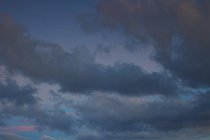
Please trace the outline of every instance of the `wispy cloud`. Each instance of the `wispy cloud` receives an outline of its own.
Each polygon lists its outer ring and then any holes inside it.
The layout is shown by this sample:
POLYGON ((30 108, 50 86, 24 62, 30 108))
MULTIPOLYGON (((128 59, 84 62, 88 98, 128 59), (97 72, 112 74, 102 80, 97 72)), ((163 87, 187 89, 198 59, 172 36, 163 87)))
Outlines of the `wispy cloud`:
POLYGON ((0 127, 0 132, 14 132, 12 133, 21 132, 33 132, 37 131, 37 130, 36 126, 4 126, 0 127))

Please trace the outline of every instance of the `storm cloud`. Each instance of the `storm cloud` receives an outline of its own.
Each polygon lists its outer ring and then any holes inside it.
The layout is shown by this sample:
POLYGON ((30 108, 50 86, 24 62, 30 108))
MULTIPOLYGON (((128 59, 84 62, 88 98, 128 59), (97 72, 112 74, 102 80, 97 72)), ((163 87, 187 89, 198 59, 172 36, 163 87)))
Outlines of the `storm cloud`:
MULTIPOLYGON (((107 27, 113 30, 122 30, 124 34, 140 41, 140 43, 151 44, 153 45, 156 51, 154 58, 165 67, 164 68, 169 70, 181 78, 191 86, 209 86, 210 81, 208 73, 209 69, 209 56, 210 50, 209 48, 210 44, 209 40, 210 32, 209 24, 210 20, 209 1, 205 0, 197 1, 199 0, 173 0, 169 1, 165 0, 138 0, 134 1, 130 0, 102 0, 98 7, 99 14, 93 19, 99 23, 95 26, 107 27)), ((93 18, 87 19, 87 24, 93 18)))
MULTIPOLYGON (((33 38, 24 25, 20 25, 9 18, 0 18, 0 127, 8 127, 8 119, 13 119, 17 117, 23 117, 29 121, 30 126, 34 126, 41 139, 57 139, 56 135, 43 135, 45 131, 58 132, 77 140, 140 140, 175 140, 179 139, 194 140, 208 140, 210 135, 210 73, 210 39, 210 2, 205 0, 101 0, 94 3, 95 9, 79 17, 81 28, 97 36, 98 32, 102 33, 113 34, 117 33, 120 37, 113 37, 117 49, 104 45, 102 40, 98 39, 102 47, 92 46, 91 41, 84 45, 66 48, 61 45, 33 38), (110 66, 96 60, 104 53, 108 56, 114 55, 113 50, 119 51, 119 55, 126 56, 121 54, 120 49, 132 56, 132 54, 138 55, 137 51, 142 51, 141 55, 147 52, 143 49, 136 49, 136 47, 143 48, 150 47, 152 62, 157 63, 161 68, 157 71, 147 71, 135 63, 125 61, 115 62, 110 66), (30 81, 24 81, 24 86, 20 86, 21 78, 26 78, 30 81), (118 43, 121 38, 125 38, 125 44, 118 43), (2 71, 2 66, 9 75, 5 75, 2 71), (22 76, 15 79, 16 74, 22 76)), ((0 139, 24 139, 13 134, 0 134, 0 139)), ((72 36, 77 35, 76 30, 72 30, 72 36)), ((72 41, 67 45, 72 45, 72 41)))
POLYGON ((47 129, 52 130, 58 130, 69 134, 73 133, 77 122, 77 118, 75 118, 70 114, 58 109, 48 110, 48 111, 41 107, 40 106, 39 104, 34 105, 22 106, 17 107, 17 106, 10 104, 9 105, 5 105, 1 107, 0 111, 1 115, 1 119, 3 120, 14 117, 24 117, 30 120, 34 123, 33 124, 37 126, 36 128, 40 131, 47 129))
POLYGON ((24 138, 11 133, 0 133, 0 140, 28 140, 24 138))
POLYGON ((204 126, 209 127, 209 111, 210 109, 207 100, 209 100, 209 93, 205 93, 203 94, 198 96, 200 97, 195 96, 193 100, 185 101, 178 99, 170 99, 168 100, 164 99, 160 101, 147 102, 145 99, 140 101, 136 100, 127 101, 121 100, 117 98, 113 98, 107 97, 103 95, 97 96, 80 105, 76 105, 76 107, 83 115, 87 119, 89 123, 95 127, 105 131, 112 130, 112 132, 131 131, 141 131, 149 129, 155 129, 159 131, 168 131, 179 130, 184 128, 195 127, 199 127, 204 126), (95 103, 91 104, 89 103, 95 100, 95 103), (103 107, 106 106, 106 108, 103 107))
POLYGON ((122 94, 141 95, 152 94, 175 95, 178 85, 173 77, 172 77, 166 73, 149 73, 141 69, 140 67, 133 64, 125 63, 117 63, 113 66, 104 66, 95 62, 93 57, 87 48, 81 47, 74 49, 70 52, 64 51, 62 47, 58 45, 54 44, 46 43, 42 41, 37 41, 29 37, 24 31, 22 27, 17 25, 11 21, 3 20, 0 25, 0 50, 1 54, 0 57, 1 63, 7 66, 9 70, 14 72, 19 71, 23 74, 35 80, 52 83, 56 83, 61 86, 63 91, 67 91, 81 93, 85 93, 97 90, 101 91, 105 91, 116 92, 122 94))
POLYGON ((35 91, 35 89, 34 89, 28 85, 28 86, 23 87, 19 87, 15 81, 9 80, 5 83, 1 83, 0 81, 0 93, 1 99, 0 97, 0 102, 5 103, 9 102, 13 102, 17 105, 32 104, 34 104, 35 103, 37 99, 33 95, 35 91))

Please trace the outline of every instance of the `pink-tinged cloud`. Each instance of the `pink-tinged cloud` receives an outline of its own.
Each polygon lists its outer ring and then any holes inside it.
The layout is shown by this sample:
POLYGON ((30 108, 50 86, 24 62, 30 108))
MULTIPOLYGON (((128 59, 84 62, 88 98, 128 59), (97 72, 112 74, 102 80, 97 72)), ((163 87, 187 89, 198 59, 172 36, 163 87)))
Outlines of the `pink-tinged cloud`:
POLYGON ((5 127, 0 127, 0 132, 33 132, 37 131, 36 126, 3 126, 5 127))

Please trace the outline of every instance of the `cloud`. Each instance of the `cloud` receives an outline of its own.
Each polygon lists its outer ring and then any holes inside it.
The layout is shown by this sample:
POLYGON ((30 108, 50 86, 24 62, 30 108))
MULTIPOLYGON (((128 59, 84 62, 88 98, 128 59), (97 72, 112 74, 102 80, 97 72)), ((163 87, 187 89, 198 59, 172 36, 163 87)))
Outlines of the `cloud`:
MULTIPOLYGON (((5 105, 1 107, 0 112, 3 117, 4 121, 5 119, 4 115, 5 116, 7 116, 7 119, 11 117, 20 116, 27 118, 35 125, 37 126, 36 129, 41 131, 46 129, 53 130, 58 130, 62 132, 71 133, 73 133, 78 120, 70 114, 58 109, 48 110, 47 110, 43 108, 37 104, 36 105, 20 106, 18 107, 11 104, 7 105, 5 105)), ((20 129, 27 129, 27 127, 20 127, 20 129)))
POLYGON ((0 133, 0 140, 28 140, 24 138, 16 135, 17 134, 9 133, 0 133))
POLYGON ((185 137, 188 139, 195 139, 192 137, 202 136, 209 136, 210 123, 209 119, 210 115, 209 97, 209 93, 202 93, 204 94, 194 96, 193 99, 187 101, 182 99, 166 99, 151 101, 152 102, 145 101, 131 102, 127 97, 125 101, 117 97, 107 96, 103 94, 99 95, 94 95, 81 103, 74 106, 76 110, 80 113, 85 123, 82 123, 85 125, 91 130, 97 131, 93 133, 79 133, 78 139, 86 139, 90 138, 97 139, 150 139, 168 139, 174 135, 179 135, 185 137))
POLYGON ((94 60, 93 56, 89 52, 87 48, 81 47, 74 49, 70 52, 65 52, 61 46, 54 44, 47 43, 42 41, 38 41, 31 38, 25 33, 21 27, 17 25, 12 21, 2 20, 0 24, 0 62, 8 67, 11 72, 16 72, 18 71, 34 80, 39 81, 59 84, 62 88, 63 91, 82 93, 85 93, 93 91, 105 91, 116 92, 120 94, 129 94, 138 95, 153 94, 174 95, 176 91, 177 84, 174 79, 165 73, 148 73, 137 66, 132 64, 126 63, 117 63, 113 66, 105 66, 101 64, 97 64, 94 60))
POLYGON ((47 135, 43 135, 41 138, 41 140, 56 140, 56 139, 47 135))
MULTIPOLYGON (((209 12, 209 2, 205 0, 199 2, 195 0, 173 0, 169 1, 165 0, 138 0, 134 1, 128 0, 101 0, 98 8, 98 12, 94 19, 97 27, 91 26, 96 29, 103 28, 110 29, 116 31, 120 31, 130 38, 138 40, 140 44, 151 44, 155 50, 154 58, 158 62, 171 74, 181 79, 181 85, 185 88, 195 88, 189 92, 183 92, 183 95, 185 95, 197 93, 199 95, 194 97, 195 101, 189 102, 185 100, 180 102, 180 101, 174 98, 165 102, 151 103, 145 105, 133 106, 129 109, 125 109, 130 105, 121 104, 116 101, 110 102, 110 100, 106 101, 110 105, 114 104, 114 105, 112 113, 103 110, 93 106, 88 109, 88 105, 84 106, 84 114, 86 109, 97 113, 93 116, 86 114, 91 121, 91 124, 96 125, 96 127, 104 126, 102 130, 114 129, 113 131, 131 130, 133 131, 151 127, 164 132, 170 131, 175 132, 185 129, 190 129, 199 128, 209 130, 209 104, 204 100, 209 98, 209 93, 201 94, 199 90, 200 88, 207 89, 210 84, 210 79, 208 75, 210 70, 209 63, 210 43, 208 38, 210 34, 209 22, 210 17, 209 12), (122 107, 125 112, 121 114, 121 110, 116 109, 116 105, 122 107), (103 120, 108 120, 104 118, 111 118, 103 124, 103 120), (120 122, 120 118, 125 121, 120 122), (131 118, 128 119, 129 114, 131 118), (132 118, 136 115, 136 118, 132 118), (133 110, 133 112, 128 111, 133 110), (133 124, 133 126, 128 127, 133 124)), ((87 16, 85 26, 89 28, 88 24, 93 18, 87 16)))
MULTIPOLYGON (((98 15, 92 19, 88 19, 92 22, 99 19, 99 21, 91 25, 97 30, 102 27, 107 27, 112 30, 120 30, 128 37, 138 41, 136 43, 153 44, 155 51, 154 58, 166 69, 161 72, 155 72, 149 73, 145 71, 138 66, 128 63, 116 63, 112 66, 106 66, 95 62, 94 57, 86 47, 78 47, 67 52, 59 45, 33 39, 24 30, 24 28, 9 20, 0 19, 0 64, 6 66, 11 73, 20 73, 30 78, 36 82, 42 82, 59 84, 61 88, 61 92, 67 92, 69 96, 73 93, 79 93, 82 102, 71 101, 63 102, 68 108, 63 110, 54 106, 50 111, 38 103, 34 98, 30 87, 19 88, 16 83, 8 82, 7 85, 0 83, 2 105, 0 107, 1 121, 7 117, 22 116, 31 119, 38 130, 46 129, 57 130, 73 135, 77 139, 109 139, 113 140, 122 139, 171 139, 171 137, 182 136, 186 139, 192 139, 201 138, 200 134, 209 137, 210 115, 209 93, 208 88, 210 84, 209 72, 210 68, 210 51, 209 47, 210 43, 208 38, 210 34, 209 23, 209 2, 206 0, 202 0, 203 4, 195 0, 101 0, 98 9, 98 15), (79 129, 86 126, 93 133, 80 133, 79 129), (73 115, 67 111, 73 109, 76 115, 73 115), (147 101, 148 97, 152 95, 152 101, 147 101), (24 106, 15 106, 18 104, 27 104, 24 106), (99 27, 94 27, 97 23, 99 27), (103 93, 99 95, 93 93, 103 93)), ((42 139, 52 139, 44 135, 42 139)))
POLYGON ((35 89, 34 89, 30 86, 19 87, 16 82, 11 80, 7 80, 6 83, 1 83, 0 81, 0 97, 1 95, 0 101, 3 103, 13 102, 17 105, 32 104, 36 103, 37 100, 36 97, 33 96, 35 89))
MULTIPOLYGON (((163 67, 182 79, 185 82, 189 85, 194 87, 199 86, 210 86, 209 71, 210 70, 209 63, 210 43, 209 38, 210 34, 209 21, 210 23, 209 1, 205 0, 200 1, 194 0, 144 0, 103 0, 98 3, 98 14, 86 15, 84 21, 82 21, 82 25, 86 28, 95 28, 97 32, 104 28, 122 32, 129 38, 136 40, 141 44, 152 44, 156 50, 154 57, 163 67), (90 24, 93 26, 88 26, 90 24)), ((128 49, 132 49, 132 45, 131 47, 128 49)))
POLYGON ((34 126, 3 126, 5 127, 0 127, 0 132, 35 132, 36 131, 36 127, 34 126))

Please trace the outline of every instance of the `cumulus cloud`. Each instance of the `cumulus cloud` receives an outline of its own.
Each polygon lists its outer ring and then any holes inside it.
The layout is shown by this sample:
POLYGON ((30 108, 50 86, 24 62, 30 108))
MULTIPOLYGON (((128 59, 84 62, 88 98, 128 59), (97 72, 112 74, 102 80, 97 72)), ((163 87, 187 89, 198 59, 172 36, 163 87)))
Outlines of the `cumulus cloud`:
POLYGON ((142 100, 141 98, 133 100, 128 98, 125 100, 115 97, 107 96, 102 94, 98 95, 93 95, 93 97, 86 100, 80 103, 75 105, 74 107, 81 115, 84 120, 86 126, 91 130, 95 130, 97 132, 84 135, 82 132, 78 139, 86 139, 90 138, 97 139, 119 139, 123 138, 128 139, 168 139, 171 134, 177 135, 178 134, 182 134, 191 139, 195 136, 199 136, 199 133, 208 136, 210 127, 209 128, 210 123, 209 118, 210 109, 208 101, 209 99, 209 93, 204 93, 200 95, 195 95, 192 100, 172 99, 163 99, 159 100, 156 96, 155 100, 151 101, 142 100))
MULTIPOLYGON (((130 40, 137 40, 140 45, 137 47, 142 47, 153 46, 155 51, 153 58, 162 65, 164 69, 180 80, 180 88, 186 89, 183 93, 184 97, 178 98, 167 99, 160 102, 155 102, 137 105, 123 103, 118 100, 115 100, 103 97, 99 99, 93 99, 97 105, 90 104, 86 103, 85 105, 77 106, 85 115, 88 121, 93 128, 97 128, 101 131, 105 132, 109 130, 115 134, 117 132, 121 132, 125 133, 126 130, 134 132, 139 130, 154 129, 164 132, 179 132, 176 134, 181 134, 179 131, 196 129, 195 133, 198 129, 208 131, 209 129, 209 104, 205 101, 209 99, 209 93, 208 91, 210 83, 209 73, 210 67, 209 63, 210 45, 209 37, 210 33, 209 22, 210 22, 209 1, 205 0, 199 1, 195 0, 112 0, 101 0, 98 5, 97 13, 84 16, 81 24, 84 29, 90 31, 100 31, 104 29, 121 32, 130 40), (110 109, 102 108, 106 105, 110 109), (87 112, 94 112, 91 114, 87 112)), ((133 50, 133 46, 126 46, 129 50, 133 50)), ((187 135, 193 135, 193 132, 187 133, 187 135)), ((187 139, 197 139, 192 137, 187 139)), ((160 139, 164 139, 162 135, 160 139)))
POLYGON ((132 64, 126 63, 118 63, 113 66, 104 66, 100 64, 95 63, 93 56, 89 52, 87 48, 81 47, 75 49, 70 52, 65 52, 61 46, 53 44, 47 43, 42 42, 44 41, 37 41, 31 38, 25 33, 21 27, 17 25, 14 22, 2 20, 0 24, 0 62, 8 67, 12 72, 18 71, 27 76, 35 80, 53 83, 57 83, 61 86, 63 91, 67 91, 81 93, 85 93, 97 90, 101 91, 105 91, 116 92, 122 94, 129 94, 138 95, 153 94, 174 95, 176 90, 177 84, 174 79, 165 73, 148 73, 137 66, 132 64))
POLYGON ((35 132, 36 131, 36 127, 34 126, 2 126, 4 127, 0 127, 0 132, 35 132))
MULTIPOLYGON (((112 30, 121 30, 125 35, 137 40, 139 43, 146 44, 152 44, 155 48, 156 52, 154 57, 163 67, 181 78, 191 86, 209 86, 210 81, 208 73, 210 69, 209 64, 210 43, 209 38, 210 34, 209 21, 210 23, 209 0, 203 0, 199 1, 195 0, 141 0, 103 0, 99 2, 98 9, 98 14, 89 16, 86 15, 82 25, 88 28, 97 28, 96 32, 100 28, 107 27, 112 30), (88 26, 90 24, 93 26, 88 26)), ((128 49, 132 49, 132 45, 131 47, 128 49)))
MULTIPOLYGON (((117 31, 121 30, 124 34, 132 39, 138 40, 140 44, 151 44, 154 46, 155 52, 154 58, 167 70, 175 76, 181 79, 183 83, 194 88, 194 90, 189 93, 196 93, 200 94, 200 91, 195 87, 202 86, 204 89, 209 87, 210 80, 208 75, 210 67, 209 62, 210 61, 209 57, 210 51, 209 47, 210 43, 208 37, 210 32, 209 23, 209 1, 178 1, 174 0, 170 1, 160 0, 141 0, 137 1, 125 0, 102 0, 99 5, 98 10, 98 15, 90 18, 87 15, 85 23, 84 22, 85 28, 106 28, 117 31), (88 25, 94 18, 96 27, 88 25)), ((110 99, 102 99, 97 106, 86 104, 80 108, 90 122, 89 123, 103 132, 105 139, 109 139, 105 131, 112 130, 114 137, 118 131, 118 133, 124 133, 130 130, 136 134, 125 135, 132 139, 139 131, 150 131, 152 128, 160 131, 155 139, 170 139, 174 136, 167 136, 169 132, 173 132, 177 135, 182 135, 181 139, 208 139, 209 121, 209 105, 205 100, 209 99, 209 93, 205 93, 194 97, 195 100, 191 102, 175 99, 162 102, 137 105, 130 105, 116 101, 110 101, 110 99), (106 104, 108 104, 110 109, 107 110, 103 108, 99 109, 102 105, 104 100, 106 100, 106 104), (194 137, 197 131, 201 133, 205 131, 204 137, 200 136, 194 137), (180 133, 186 129, 190 131, 185 132, 185 136, 180 133), (89 114, 88 112, 94 111, 94 115, 89 114), (161 132, 165 132, 166 135, 161 135, 161 132)), ((129 50, 134 48, 131 45, 129 50)), ((135 138, 140 140, 140 136, 135 138)), ((153 139, 144 137, 143 139, 153 139)), ((184 92, 185 94, 190 92, 184 92)))
POLYGON ((72 115, 65 112, 59 109, 47 110, 43 108, 38 105, 34 105, 22 106, 18 107, 11 104, 7 105, 5 105, 1 107, 0 112, 3 120, 6 116, 7 118, 7 119, 11 117, 20 116, 27 118, 35 125, 36 125, 37 130, 43 130, 47 129, 52 130, 57 130, 68 133, 73 133, 77 122, 77 118, 73 117, 72 115))
POLYGON ((17 134, 9 133, 0 133, 0 140, 28 140, 24 138, 16 135, 17 134))
MULTIPOLYGON (((38 130, 46 129, 57 130, 73 135, 78 140, 94 139, 98 140, 109 139, 113 140, 124 139, 143 139, 148 140, 169 139, 177 135, 186 139, 197 139, 208 138, 210 127, 210 110, 209 95, 210 77, 209 73, 210 67, 209 63, 210 59, 209 39, 210 33, 209 23, 210 19, 209 2, 206 0, 199 1, 195 0, 157 0, 100 0, 98 7, 97 16, 93 18, 88 19, 95 30, 106 27, 112 30, 120 30, 131 39, 137 40, 137 43, 151 44, 146 46, 153 46, 155 51, 154 59, 160 63, 165 69, 160 72, 153 72, 149 73, 136 65, 128 63, 116 63, 111 66, 96 63, 93 56, 86 47, 78 47, 67 52, 59 45, 46 42, 34 39, 27 35, 23 28, 12 21, 3 19, 0 20, 0 64, 5 66, 12 73, 16 73, 24 75, 36 82, 54 83, 60 85, 61 89, 59 92, 67 92, 69 97, 72 93, 76 93, 83 99, 79 102, 66 99, 61 103, 65 109, 54 107, 50 110, 44 108, 34 97, 32 87, 20 87, 14 82, 0 83, 0 94, 1 98, 0 115, 0 121, 13 116, 22 116, 31 119, 33 124, 37 125, 38 130), (87 127, 86 133, 80 130, 84 127, 87 127), (71 115, 72 110, 76 115, 71 115), (98 92, 102 94, 93 94, 98 92)), ((1 134, 0 138, 9 139, 10 135, 1 134)), ((43 136, 42 139, 54 139, 47 136, 43 136)), ((62 98, 67 95, 62 94, 58 96, 62 98)), ((87 28, 91 27, 84 23, 87 28)))
POLYGON ((35 89, 33 89, 30 85, 22 87, 19 87, 16 82, 11 80, 7 80, 6 83, 1 83, 0 81, 0 93, 1 99, 0 97, 0 102, 5 103, 9 102, 13 102, 17 105, 31 104, 35 104, 37 100, 36 97, 33 96, 35 89))
POLYGON ((41 138, 41 140, 56 140, 56 139, 47 135, 43 135, 41 138))

